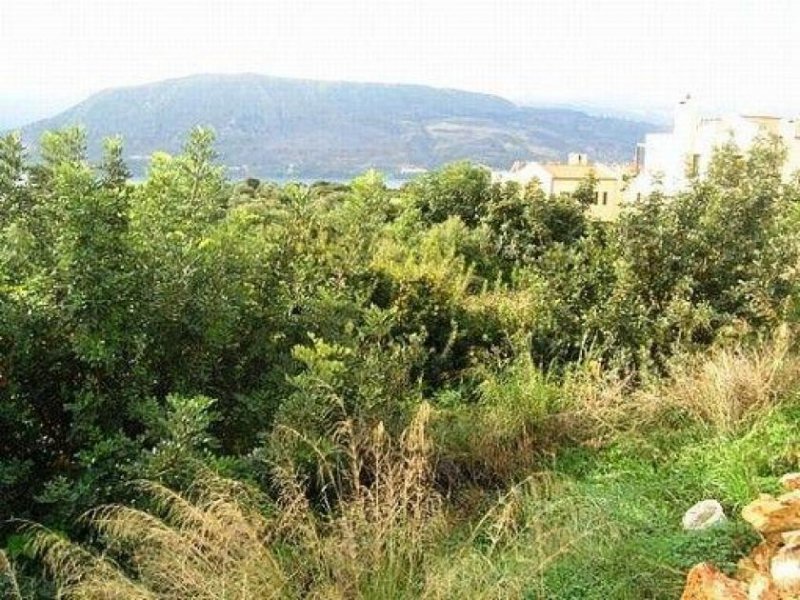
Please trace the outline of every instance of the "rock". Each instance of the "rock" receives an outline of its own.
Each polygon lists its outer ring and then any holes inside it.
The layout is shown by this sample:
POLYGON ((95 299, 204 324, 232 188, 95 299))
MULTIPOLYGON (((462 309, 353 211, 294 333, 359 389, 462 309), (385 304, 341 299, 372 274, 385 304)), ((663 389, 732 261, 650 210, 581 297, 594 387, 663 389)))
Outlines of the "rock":
POLYGON ((787 546, 795 546, 800 545, 800 530, 790 531, 781 533, 781 539, 783 544, 787 546))
POLYGON ((762 542, 751 551, 750 555, 743 558, 739 561, 737 571, 737 579, 748 582, 752 580, 758 575, 769 576, 770 570, 770 562, 773 555, 777 549, 777 545, 765 542, 762 542))
MULTIPOLYGON (((779 496, 763 495, 743 508, 742 517, 763 535, 763 540, 748 555, 739 560, 735 578, 727 577, 711 564, 703 563, 695 566, 688 574, 682 600, 800 600, 800 473, 792 473, 782 477, 781 482, 789 491, 779 496)), ((714 500, 700 502, 687 512, 683 519, 684 529, 703 529, 724 519, 724 515, 719 516, 714 500)))
POLYGON ((785 546, 779 550, 773 557, 771 561, 770 572, 773 582, 784 598, 800 598, 800 546, 785 546))
POLYGON ((772 581, 766 575, 757 575, 750 584, 748 591, 748 600, 782 600, 780 594, 772 581))
POLYGON ((780 482, 783 487, 788 490, 800 490, 800 473, 795 472, 786 474, 780 478, 780 482))
POLYGON ((800 490, 796 490, 775 498, 769 495, 763 495, 746 506, 742 512, 742 517, 761 533, 766 535, 780 533, 800 529, 800 490))
POLYGON ((755 580, 758 576, 763 574, 751 558, 746 556, 740 559, 737 563, 737 567, 735 575, 735 579, 749 584, 751 582, 755 580))
POLYGON ((762 542, 751 551, 750 556, 760 573, 767 575, 770 569, 770 562, 772 557, 779 547, 774 543, 762 542))
POLYGON ((699 502, 692 506, 684 515, 682 521, 683 528, 686 530, 700 530, 709 528, 720 524, 727 521, 722 507, 718 501, 712 499, 708 499, 699 502))
POLYGON ((700 563, 689 571, 685 588, 680 600, 748 600, 746 589, 744 585, 726 576, 709 563, 700 563))

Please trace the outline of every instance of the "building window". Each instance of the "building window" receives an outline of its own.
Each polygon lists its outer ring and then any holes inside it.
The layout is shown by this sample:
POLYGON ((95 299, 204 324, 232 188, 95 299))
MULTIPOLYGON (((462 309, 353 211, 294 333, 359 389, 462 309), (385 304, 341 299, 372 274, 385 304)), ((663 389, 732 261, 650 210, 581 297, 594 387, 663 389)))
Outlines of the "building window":
POLYGON ((595 191, 597 192, 594 192, 594 202, 595 204, 599 204, 599 192, 595 191))
POLYGON ((608 192, 603 191, 603 205, 607 205, 608 197, 608 192))

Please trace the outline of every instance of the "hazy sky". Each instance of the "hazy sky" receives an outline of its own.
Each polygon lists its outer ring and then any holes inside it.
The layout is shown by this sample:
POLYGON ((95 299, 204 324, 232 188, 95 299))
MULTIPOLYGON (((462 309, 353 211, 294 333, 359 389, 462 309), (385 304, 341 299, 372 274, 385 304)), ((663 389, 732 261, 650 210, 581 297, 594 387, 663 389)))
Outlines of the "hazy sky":
POLYGON ((766 110, 800 114, 800 0, 264 0, 260 2, 228 0, 184 1, 156 0, 0 0, 0 110, 24 98, 25 108, 70 102, 105 87, 133 84, 201 72, 251 72, 307 78, 419 83, 498 93, 516 99, 596 101, 634 106, 670 105, 688 91, 710 109, 766 110))

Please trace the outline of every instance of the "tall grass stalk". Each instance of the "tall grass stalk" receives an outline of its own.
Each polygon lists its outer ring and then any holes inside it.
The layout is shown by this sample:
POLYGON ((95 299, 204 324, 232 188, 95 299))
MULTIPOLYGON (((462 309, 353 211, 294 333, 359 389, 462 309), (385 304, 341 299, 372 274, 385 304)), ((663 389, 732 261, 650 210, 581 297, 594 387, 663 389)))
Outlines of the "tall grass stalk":
POLYGON ((431 446, 426 432, 431 409, 423 404, 397 443, 391 440, 381 424, 365 432, 350 420, 341 424, 336 436, 348 460, 346 473, 327 468, 335 500, 325 512, 313 509, 302 480, 289 468, 276 470, 281 493, 272 511, 263 511, 266 500, 244 486, 208 474, 183 495, 154 482, 140 485, 149 502, 147 510, 119 505, 103 506, 85 516, 104 544, 102 552, 81 547, 48 530, 33 526, 33 550, 41 557, 58 583, 61 596, 90 599, 111 598, 163 598, 232 599, 314 597, 318 598, 410 595, 419 577, 423 556, 444 518, 441 499, 432 484, 431 446))
POLYGON ((800 359, 791 351, 789 331, 781 329, 767 342, 755 348, 742 345, 714 348, 702 354, 676 357, 670 364, 668 376, 648 382, 641 386, 632 385, 630 379, 602 369, 597 363, 589 362, 569 376, 563 387, 569 420, 567 426, 585 440, 603 443, 622 433, 643 433, 672 419, 693 423, 715 434, 732 434, 750 424, 759 416, 783 400, 800 381, 800 359))
POLYGON ((0 594, 2 594, 10 600, 22 600, 22 596, 17 579, 16 574, 4 551, 0 549, 0 594))

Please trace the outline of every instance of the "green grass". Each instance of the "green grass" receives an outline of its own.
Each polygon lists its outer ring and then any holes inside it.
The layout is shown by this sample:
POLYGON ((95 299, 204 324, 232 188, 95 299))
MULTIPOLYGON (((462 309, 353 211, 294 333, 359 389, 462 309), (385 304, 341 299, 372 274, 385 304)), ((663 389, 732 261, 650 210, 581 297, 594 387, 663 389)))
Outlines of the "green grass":
POLYGON ((742 507, 760 492, 777 490, 777 476, 798 467, 800 404, 796 401, 761 416, 750 430, 739 435, 707 437, 707 431, 684 429, 656 432, 646 438, 624 440, 601 452, 576 449, 562 453, 553 466, 558 476, 572 481, 569 500, 561 496, 559 503, 571 502, 577 507, 590 507, 598 529, 545 571, 540 589, 529 589, 528 597, 576 599, 673 599, 679 597, 686 571, 697 562, 710 561, 731 572, 738 559, 756 543, 756 536, 739 515, 742 507), (725 525, 705 532, 684 532, 681 527, 681 518, 686 509, 699 499, 717 498, 723 505, 729 520, 725 525))
POLYGON ((425 557, 425 581, 419 587, 430 598, 508 598, 598 600, 673 599, 680 597, 687 571, 698 562, 710 561, 731 574, 738 560, 758 542, 757 536, 740 517, 741 507, 762 491, 777 491, 777 476, 798 467, 800 402, 794 401, 758 416, 753 425, 734 435, 713 434, 698 425, 657 429, 622 439, 601 451, 580 446, 562 448, 543 473, 531 477, 505 494, 498 491, 492 499, 484 488, 481 508, 472 507, 472 514, 486 514, 479 523, 469 521, 456 528, 425 557), (698 500, 715 497, 723 504, 729 521, 716 528, 700 532, 684 532, 680 522, 685 511, 698 500))

